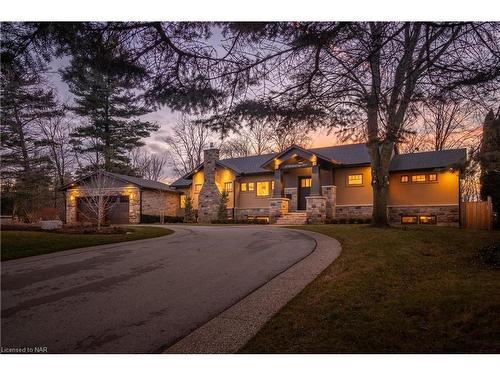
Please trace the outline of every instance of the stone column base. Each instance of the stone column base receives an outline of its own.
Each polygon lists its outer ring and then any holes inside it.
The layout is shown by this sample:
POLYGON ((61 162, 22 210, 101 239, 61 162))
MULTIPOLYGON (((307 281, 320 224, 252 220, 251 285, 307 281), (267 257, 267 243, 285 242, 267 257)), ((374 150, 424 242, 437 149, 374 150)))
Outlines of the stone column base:
POLYGON ((288 213, 288 209, 289 199, 287 198, 282 197, 278 198, 270 198, 269 201, 270 202, 269 209, 269 222, 272 223, 276 223, 277 219, 282 216, 288 213))
POLYGON ((326 210, 327 198, 323 196, 306 196, 306 209, 307 219, 308 223, 313 224, 322 224, 325 222, 327 209, 326 210))

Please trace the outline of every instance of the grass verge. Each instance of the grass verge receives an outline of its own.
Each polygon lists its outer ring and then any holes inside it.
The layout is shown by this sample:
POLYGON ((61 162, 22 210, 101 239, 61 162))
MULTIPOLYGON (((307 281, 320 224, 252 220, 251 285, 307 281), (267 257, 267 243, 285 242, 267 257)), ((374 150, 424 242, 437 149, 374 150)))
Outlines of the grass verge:
POLYGON ((2 261, 49 253, 83 247, 107 244, 128 241, 144 239, 167 235, 174 232, 166 228, 156 227, 141 227, 130 227, 133 231, 128 234, 68 234, 39 232, 19 231, 3 231, 0 233, 1 239, 1 259, 2 261))
POLYGON ((440 227, 421 227, 381 229, 360 225, 317 225, 300 228, 325 234, 339 240, 343 246, 340 257, 267 323, 261 330, 240 352, 248 353, 497 353, 500 348, 500 271, 480 264, 476 251, 480 246, 500 240, 500 232, 475 231, 440 227))

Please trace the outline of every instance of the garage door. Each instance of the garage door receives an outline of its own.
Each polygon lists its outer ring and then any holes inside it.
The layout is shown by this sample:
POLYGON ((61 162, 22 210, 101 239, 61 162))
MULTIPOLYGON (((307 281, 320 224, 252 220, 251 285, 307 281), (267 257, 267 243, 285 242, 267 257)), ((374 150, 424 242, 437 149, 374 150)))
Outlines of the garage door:
MULTIPOLYGON (((125 224, 129 223, 129 200, 128 196, 114 196, 110 198, 110 204, 111 208, 106 212, 105 223, 114 224, 125 224)), ((85 199, 79 198, 77 202, 77 220, 80 222, 96 222, 96 215, 90 207, 88 201, 85 199)))

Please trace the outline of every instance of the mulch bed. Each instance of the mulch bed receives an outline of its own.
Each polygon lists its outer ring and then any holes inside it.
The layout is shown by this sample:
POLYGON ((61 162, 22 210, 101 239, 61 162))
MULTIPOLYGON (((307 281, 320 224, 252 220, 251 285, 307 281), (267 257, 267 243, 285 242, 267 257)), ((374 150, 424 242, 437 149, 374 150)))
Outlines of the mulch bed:
POLYGON ((17 224, 7 224, 1 225, 1 231, 29 231, 54 233, 73 234, 124 234, 133 231, 133 229, 120 227, 110 226, 104 226, 98 231, 96 226, 78 225, 64 225, 62 229, 48 230, 42 230, 40 224, 26 224, 21 223, 17 224))

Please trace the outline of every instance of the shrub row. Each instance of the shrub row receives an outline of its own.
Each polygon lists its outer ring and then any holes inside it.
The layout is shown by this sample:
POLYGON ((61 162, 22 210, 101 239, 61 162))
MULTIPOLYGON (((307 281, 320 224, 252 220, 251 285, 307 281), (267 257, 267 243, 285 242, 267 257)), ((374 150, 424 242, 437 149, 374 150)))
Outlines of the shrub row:
MULTIPOLYGON (((159 215, 150 215, 142 214, 141 217, 141 223, 159 223, 161 222, 160 217, 159 215)), ((175 216, 164 216, 164 223, 182 223, 183 221, 183 217, 175 216)))
POLYGON ((326 219, 325 224, 369 224, 373 221, 372 220, 371 218, 334 218, 330 219, 326 219))

